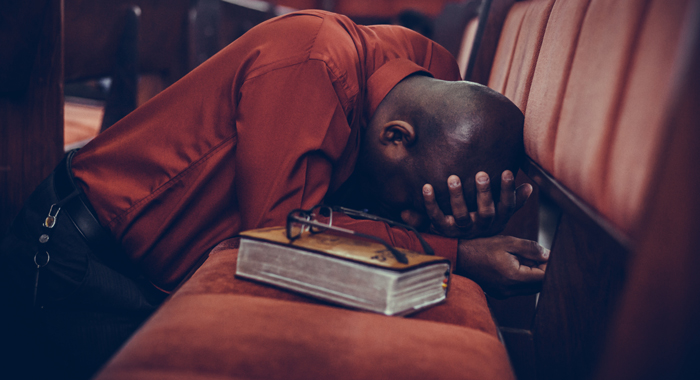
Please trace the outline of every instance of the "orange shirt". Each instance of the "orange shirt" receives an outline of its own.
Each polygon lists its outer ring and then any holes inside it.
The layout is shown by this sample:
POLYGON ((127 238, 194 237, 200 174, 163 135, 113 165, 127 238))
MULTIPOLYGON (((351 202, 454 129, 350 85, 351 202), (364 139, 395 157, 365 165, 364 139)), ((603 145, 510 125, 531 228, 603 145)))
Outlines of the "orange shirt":
MULTIPOLYGON (((73 172, 103 224, 121 244, 125 251, 153 283, 164 289, 171 289, 178 284, 195 263, 217 243, 247 229, 284 224, 291 208, 311 208, 346 180, 354 168, 362 129, 387 93, 401 80, 412 73, 423 72, 444 80, 460 80, 455 59, 440 46, 410 30, 394 26, 358 26, 344 16, 312 10, 294 13, 270 20, 254 28, 183 78, 100 135, 77 153, 73 160, 73 172)), ((382 234, 395 244, 420 251, 420 244, 408 234, 393 235, 390 228, 382 234)), ((436 251, 452 257, 456 254, 456 241, 447 239, 430 239, 436 251)), ((377 229, 376 222, 362 222, 370 229, 377 229)))

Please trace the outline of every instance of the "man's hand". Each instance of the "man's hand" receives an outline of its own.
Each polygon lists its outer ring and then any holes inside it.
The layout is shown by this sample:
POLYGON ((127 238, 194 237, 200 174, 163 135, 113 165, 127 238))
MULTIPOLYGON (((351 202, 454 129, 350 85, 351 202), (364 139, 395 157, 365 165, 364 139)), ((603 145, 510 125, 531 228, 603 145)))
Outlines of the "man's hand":
POLYGON ((491 236, 502 232, 514 212, 521 208, 532 192, 532 185, 524 184, 516 189, 514 176, 511 171, 507 170, 502 173, 501 180, 501 192, 498 204, 494 204, 491 193, 491 184, 488 174, 482 171, 476 174, 477 205, 478 211, 469 212, 466 203, 460 178, 454 174, 447 179, 450 196, 450 202, 453 215, 445 215, 437 203, 433 187, 429 184, 425 184, 423 188, 423 194, 426 210, 431 222, 431 231, 444 236, 458 238, 469 238, 491 236))
POLYGON ((487 294, 497 298, 503 298, 511 296, 535 293, 540 290, 550 252, 533 241, 507 236, 494 236, 494 237, 469 240, 460 240, 459 244, 456 273, 469 278, 478 283, 487 294))

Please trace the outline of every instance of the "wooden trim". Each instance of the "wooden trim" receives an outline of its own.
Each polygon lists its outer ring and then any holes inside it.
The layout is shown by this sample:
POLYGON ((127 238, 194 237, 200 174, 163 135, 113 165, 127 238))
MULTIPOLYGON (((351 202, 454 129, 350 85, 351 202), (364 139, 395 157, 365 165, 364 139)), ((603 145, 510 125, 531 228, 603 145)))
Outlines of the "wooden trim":
POLYGON ((464 77, 465 79, 472 77, 480 46, 483 39, 484 33, 490 12, 492 0, 483 0, 480 7, 478 24, 473 43, 464 77))
POLYGON ((532 328, 538 379, 588 379, 600 360, 612 317, 617 309, 627 275, 627 265, 630 253, 601 228, 586 226, 571 214, 563 212, 555 237, 532 328))
POLYGON ((551 198, 563 211, 573 216, 580 222, 588 226, 595 225, 602 229, 623 247, 629 251, 633 249, 634 245, 632 240, 628 235, 624 233, 579 197, 572 192, 548 173, 537 163, 528 157, 522 168, 523 172, 538 185, 540 191, 551 198))
POLYGON ((470 64, 472 68, 463 79, 486 85, 488 84, 489 79, 502 28, 509 11, 515 0, 493 0, 490 5, 487 20, 484 26, 483 36, 480 40, 480 47, 474 49, 470 58, 470 64))
POLYGON ((14 11, 9 28, 0 29, 0 40, 8 42, 8 53, 14 55, 5 60, 0 59, 0 72, 8 69, 10 74, 21 75, 24 71, 16 68, 26 68, 29 75, 10 82, 9 91, 0 93, 0 233, 4 233, 24 202, 37 185, 47 176, 63 156, 63 80, 64 76, 63 43, 63 0, 46 0, 30 2, 14 0, 6 5, 14 11), (36 40, 30 41, 30 46, 25 46, 27 37, 38 33, 36 40))
POLYGON ((540 205, 547 204, 558 220, 553 237, 549 262, 532 327, 537 379, 585 379, 590 377, 600 358, 608 331, 611 318, 617 309, 627 273, 627 265, 633 245, 633 241, 592 207, 554 178, 529 157, 523 165, 522 170, 538 186, 540 205))

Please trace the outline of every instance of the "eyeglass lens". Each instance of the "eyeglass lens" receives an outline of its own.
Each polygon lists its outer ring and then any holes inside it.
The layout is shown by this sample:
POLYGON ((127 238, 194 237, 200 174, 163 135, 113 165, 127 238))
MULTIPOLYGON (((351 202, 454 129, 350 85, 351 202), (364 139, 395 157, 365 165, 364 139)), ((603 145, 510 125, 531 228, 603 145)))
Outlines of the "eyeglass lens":
POLYGON ((289 239, 296 239, 301 235, 304 230, 308 229, 308 225, 296 219, 305 220, 311 220, 310 216, 305 212, 301 210, 297 210, 292 212, 288 218, 288 222, 287 230, 289 239))
MULTIPOLYGON (((313 220, 317 222, 328 226, 332 226, 332 210, 330 207, 318 205, 311 209, 309 213, 310 220, 313 220)), ((318 233, 322 232, 326 230, 326 228, 315 226, 310 226, 311 233, 318 233)))

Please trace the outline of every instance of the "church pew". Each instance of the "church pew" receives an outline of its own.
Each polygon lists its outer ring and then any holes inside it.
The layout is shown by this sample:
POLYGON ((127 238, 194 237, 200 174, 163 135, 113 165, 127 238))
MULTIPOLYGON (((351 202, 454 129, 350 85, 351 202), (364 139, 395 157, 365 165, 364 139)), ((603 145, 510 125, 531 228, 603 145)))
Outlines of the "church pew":
POLYGON ((11 0, 2 4, 3 9, 0 13, 0 41, 4 42, 0 54, 0 231, 5 232, 30 193, 53 169, 63 155, 63 63, 62 59, 63 33, 61 13, 62 0, 46 0, 31 2, 11 0))
MULTIPOLYGON (((630 268, 636 268, 639 252, 645 251, 646 212, 659 200, 654 197, 655 178, 671 168, 662 165, 666 153, 675 149, 667 143, 673 127, 666 121, 677 105, 678 93, 677 78, 697 76, 683 64, 689 47, 680 43, 692 36, 687 14, 693 14, 690 1, 642 1, 626 2, 533 0, 517 3, 511 8, 502 33, 488 85, 510 97, 525 113, 525 138, 529 162, 523 169, 539 186, 540 217, 554 222, 539 234, 552 242, 551 259, 530 331, 535 364, 528 376, 546 379, 580 379, 594 377, 601 360, 607 360, 606 373, 623 374, 607 357, 624 356, 624 350, 634 348, 647 359, 649 367, 668 368, 658 364, 663 357, 654 358, 656 342, 649 340, 649 345, 630 345, 617 340, 614 352, 605 343, 620 332, 610 326, 622 300, 636 292, 628 280, 630 268)), ((677 337, 659 338, 659 334, 637 330, 671 346, 681 342, 677 337)), ((635 370, 636 378, 658 378, 658 374, 635 370)), ((643 315, 654 308, 637 305, 635 311, 643 315)), ((635 322, 629 319, 616 321, 618 329, 635 322)), ((666 251, 670 261, 678 254, 683 259, 687 253, 666 251)), ((675 240, 675 234, 670 233, 661 239, 675 240)), ((688 289, 689 283, 675 285, 681 289, 688 289)), ((689 297, 684 303, 698 303, 689 297)), ((627 318, 634 318, 628 310, 627 318)))
POLYGON ((141 10, 141 20, 138 47, 138 55, 140 59, 140 73, 156 74, 163 77, 165 85, 171 84, 187 72, 187 35, 186 30, 191 0, 142 0, 101 2, 78 0, 65 0, 65 57, 66 81, 88 78, 97 78, 111 74, 125 19, 114 15, 121 15, 127 8, 138 6, 141 10))
POLYGON ((231 238, 215 248, 204 263, 126 343, 95 378, 98 379, 149 379, 158 378, 225 379, 259 378, 263 379, 428 379, 514 379, 505 349, 499 340, 482 291, 475 283, 463 277, 453 276, 449 299, 444 303, 406 318, 388 317, 377 314, 346 309, 264 285, 233 277, 237 257, 236 240, 231 238))
MULTIPOLYGON (((697 184, 698 109, 697 40, 698 1, 687 0, 674 2, 655 1, 611 2, 591 0, 531 0, 516 2, 508 13, 497 48, 488 84, 513 100, 526 114, 525 136, 528 160, 522 169, 537 185, 541 243, 552 248, 551 260, 534 316, 528 328, 510 330, 506 342, 518 378, 564 379, 611 378, 650 378, 697 373, 697 365, 689 360, 697 351, 698 281, 691 268, 697 268, 696 238, 698 203, 692 196, 697 184), (531 352, 516 352, 508 342, 526 341, 517 348, 531 352), (522 367, 524 356, 533 358, 530 366, 522 367), (655 268, 664 269, 657 280, 655 268)), ((99 379, 152 377, 229 378, 238 376, 291 377, 391 377, 405 372, 355 372, 358 361, 366 364, 367 352, 347 351, 348 344, 371 343, 372 357, 387 358, 380 345, 410 336, 400 347, 410 351, 419 340, 425 353, 457 340, 456 345, 420 360, 420 369, 444 365, 443 359, 462 358, 460 370, 430 373, 436 378, 480 376, 513 377, 492 340, 477 341, 490 348, 478 367, 466 358, 475 356, 466 339, 475 339, 473 331, 446 325, 439 333, 426 320, 401 319, 396 329, 373 330, 371 339, 349 326, 366 326, 386 318, 318 305, 299 299, 270 299, 270 294, 241 295, 227 270, 235 259, 235 250, 222 246, 202 267, 146 324, 99 374, 99 379), (422 328, 452 337, 433 346, 411 334, 422 328), (254 317, 274 322, 268 335, 264 324, 248 324, 254 317), (343 320, 326 329, 316 325, 319 320, 343 320), (311 365, 308 358, 324 358, 311 365)))

